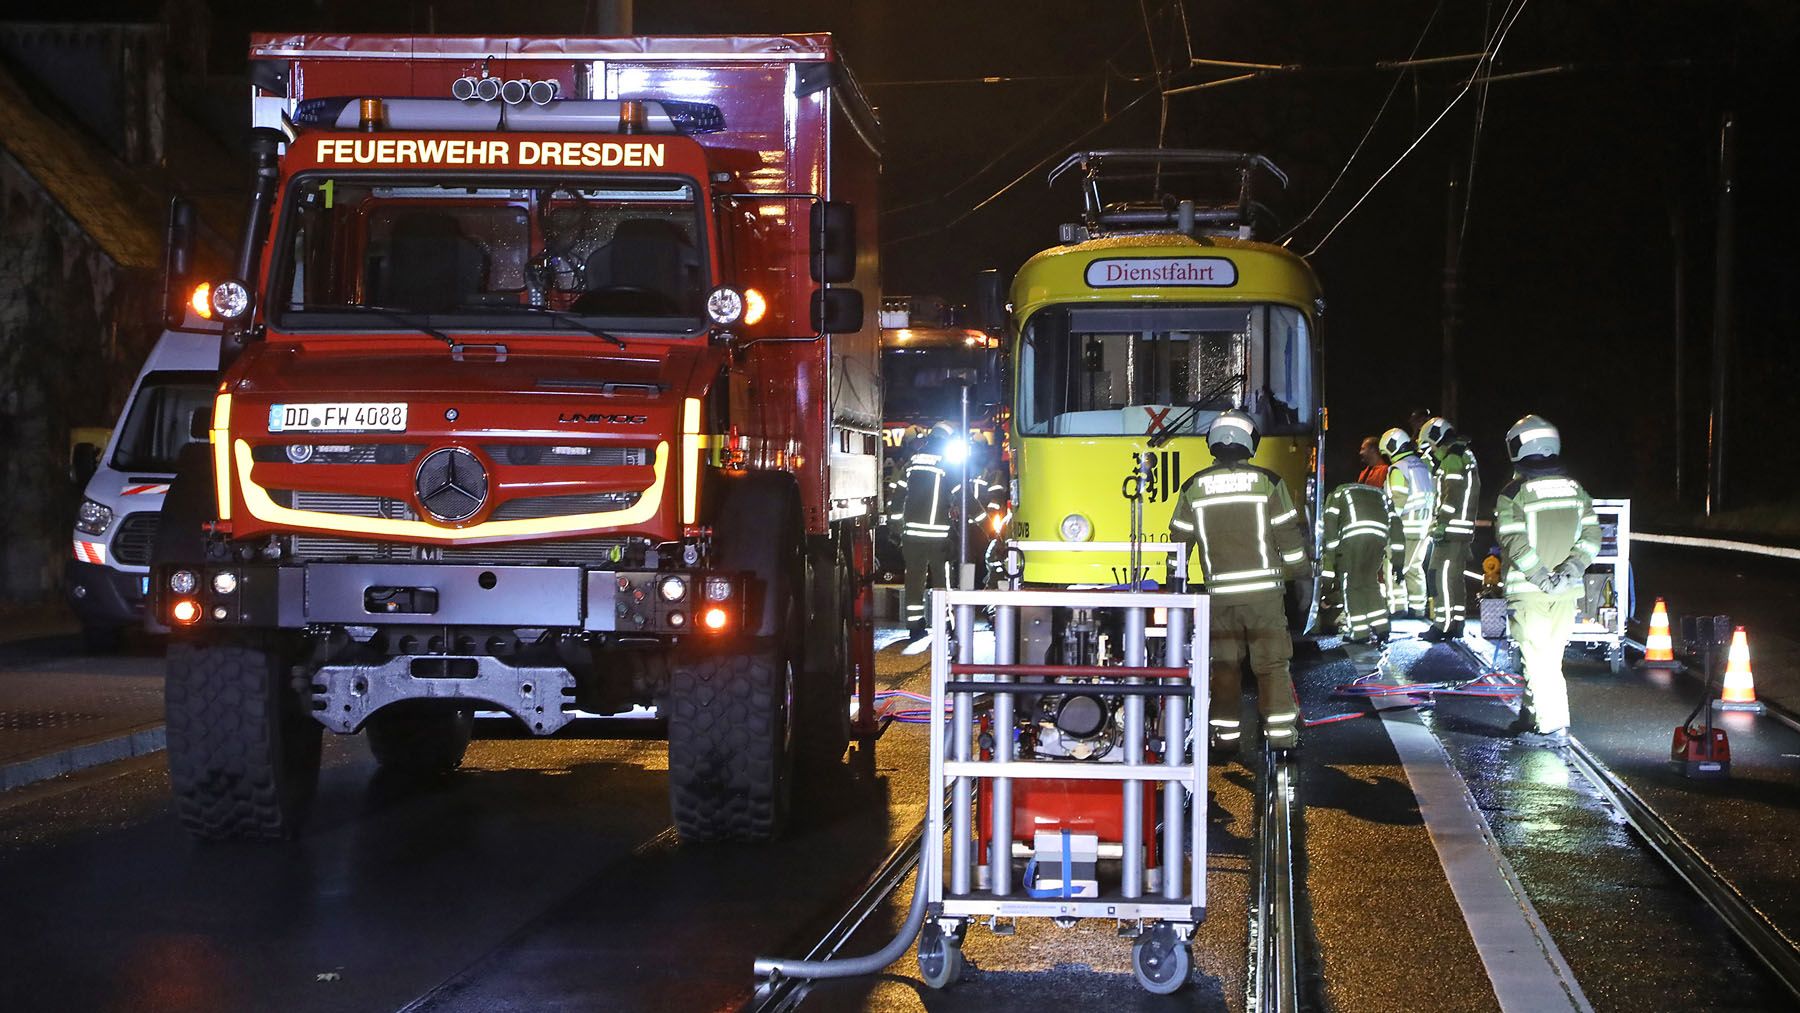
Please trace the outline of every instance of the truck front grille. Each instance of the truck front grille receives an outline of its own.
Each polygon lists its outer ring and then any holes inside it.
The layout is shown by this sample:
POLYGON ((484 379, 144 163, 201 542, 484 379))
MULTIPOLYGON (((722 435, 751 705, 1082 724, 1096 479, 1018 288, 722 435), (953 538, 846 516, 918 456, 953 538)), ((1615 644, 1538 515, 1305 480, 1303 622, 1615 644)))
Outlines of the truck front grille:
POLYGON ((404 501, 383 497, 329 492, 276 490, 271 494, 277 503, 294 509, 350 516, 406 520, 418 520, 416 512, 404 501))
POLYGON ((121 522, 112 540, 112 557, 119 564, 133 566, 145 566, 149 564, 157 533, 160 514, 156 512, 140 511, 126 516, 121 522))
POLYGON ((502 520, 556 517, 624 509, 636 504, 642 494, 634 492, 612 492, 608 493, 530 497, 511 500, 496 507, 491 519, 502 520))
POLYGON ((617 562, 626 547, 625 539, 597 538, 449 547, 422 546, 368 540, 309 535, 295 535, 290 538, 291 557, 298 562, 401 561, 438 561, 465 564, 549 565, 602 565, 617 562))

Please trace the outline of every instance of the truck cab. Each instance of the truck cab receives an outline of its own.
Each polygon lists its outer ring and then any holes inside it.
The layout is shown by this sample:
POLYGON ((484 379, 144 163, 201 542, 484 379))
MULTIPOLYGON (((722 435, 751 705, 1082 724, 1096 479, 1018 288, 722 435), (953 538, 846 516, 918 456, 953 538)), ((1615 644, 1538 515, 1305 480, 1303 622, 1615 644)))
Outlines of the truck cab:
POLYGON ((170 724, 171 769, 189 828, 204 836, 280 836, 299 827, 319 730, 365 732, 384 765, 444 770, 460 763, 475 709, 506 711, 531 735, 561 734, 577 714, 653 707, 669 725, 672 810, 688 839, 764 839, 780 831, 795 762, 837 762, 848 736, 850 673, 869 630, 852 613, 872 551, 880 434, 875 334, 860 307, 874 284, 874 122, 826 37, 540 40, 266 36, 252 40, 258 183, 237 274, 212 288, 229 361, 203 424, 208 447, 178 479, 158 542, 157 601, 179 641, 170 661, 170 698, 185 707, 219 680, 260 685, 262 705, 290 735, 252 765, 303 772, 270 798, 233 795, 213 747, 236 726, 202 706, 170 724))

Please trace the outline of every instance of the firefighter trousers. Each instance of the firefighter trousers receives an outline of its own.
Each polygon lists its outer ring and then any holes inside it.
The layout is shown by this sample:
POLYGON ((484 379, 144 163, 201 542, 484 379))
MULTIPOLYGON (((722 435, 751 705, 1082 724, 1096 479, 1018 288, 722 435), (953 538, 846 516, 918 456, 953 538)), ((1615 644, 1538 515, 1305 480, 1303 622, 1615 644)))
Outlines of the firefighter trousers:
POLYGON ((1409 611, 1422 616, 1426 613, 1427 597, 1427 556, 1431 543, 1428 537, 1406 534, 1404 544, 1403 568, 1390 587, 1390 606, 1394 612, 1409 611))
POLYGON ((1457 539, 1437 540, 1431 547, 1430 560, 1431 576, 1429 620, 1437 630, 1446 631, 1454 624, 1462 624, 1466 615, 1466 572, 1470 556, 1470 541, 1457 539))
POLYGON ((1212 598, 1210 683, 1212 715, 1210 721, 1213 738, 1223 749, 1235 748, 1241 734, 1242 666, 1247 657, 1258 684, 1258 706, 1266 739, 1277 748, 1293 747, 1298 741, 1298 708, 1289 667, 1292 651, 1284 600, 1279 594, 1247 602, 1231 602, 1229 596, 1212 598))
POLYGON ((1381 586, 1381 579, 1387 563, 1386 544, 1384 538, 1364 536, 1346 539, 1336 553, 1335 568, 1350 637, 1360 639, 1383 636, 1389 631, 1389 605, 1381 586))
POLYGON ((926 594, 929 589, 947 587, 949 538, 919 538, 908 535, 902 537, 901 544, 905 573, 904 618, 909 629, 916 631, 925 629, 928 625, 926 594))
POLYGON ((1519 647, 1525 683, 1520 714, 1538 731, 1549 732, 1568 727, 1569 719, 1568 697, 1562 667, 1563 657, 1575 619, 1576 598, 1541 594, 1520 594, 1509 597, 1509 636, 1519 647))

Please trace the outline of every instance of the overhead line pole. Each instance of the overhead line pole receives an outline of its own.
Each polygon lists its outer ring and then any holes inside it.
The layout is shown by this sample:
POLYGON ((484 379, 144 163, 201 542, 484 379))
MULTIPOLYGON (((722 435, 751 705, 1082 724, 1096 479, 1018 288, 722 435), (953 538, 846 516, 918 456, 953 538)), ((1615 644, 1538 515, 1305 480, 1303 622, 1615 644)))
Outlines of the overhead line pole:
POLYGON ((1718 189, 1718 214, 1715 262, 1714 308, 1711 377, 1712 396, 1708 428, 1709 472, 1704 512, 1709 517, 1725 507, 1728 493, 1726 444, 1733 345, 1735 210, 1735 132, 1733 115, 1728 112, 1723 116, 1720 134, 1720 167, 1718 189))

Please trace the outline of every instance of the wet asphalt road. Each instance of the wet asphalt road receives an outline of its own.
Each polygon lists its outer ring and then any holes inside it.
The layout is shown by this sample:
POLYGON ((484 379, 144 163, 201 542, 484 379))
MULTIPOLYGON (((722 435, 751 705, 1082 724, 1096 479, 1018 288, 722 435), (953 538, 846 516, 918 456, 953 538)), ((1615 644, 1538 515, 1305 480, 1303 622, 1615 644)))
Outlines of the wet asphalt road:
MULTIPOLYGON (((888 850, 923 816, 923 729, 896 725, 879 746, 875 770, 814 782, 793 840, 774 848, 683 848, 667 831, 663 745, 657 741, 478 741, 463 772, 441 783, 402 783, 378 776, 361 740, 330 738, 315 819, 300 841, 278 846, 196 846, 169 813, 161 757, 134 760, 0 796, 0 1010, 487 1009, 734 1009, 750 996, 752 957, 804 951, 888 850)), ((1503 737, 1510 712, 1490 701, 1446 701, 1427 716, 1596 1010, 1789 1008, 1723 932, 1558 758, 1503 737)), ((1378 720, 1370 717, 1310 729, 1298 788, 1309 809, 1298 833, 1314 935, 1312 996, 1320 1007, 1349 1010, 1486 1010, 1498 1007, 1398 760, 1378 720)), ((1008 939, 972 932, 968 979, 945 993, 923 987, 911 952, 880 978, 823 986, 808 994, 807 1010, 1243 1009, 1254 773, 1241 763, 1213 767, 1209 915, 1196 940, 1194 982, 1176 997, 1150 997, 1130 977, 1127 941, 1095 922, 1064 930, 1036 922, 1008 939)), ((1745 739, 1742 782, 1721 790, 1733 814, 1711 846, 1790 919, 1797 908, 1792 878, 1762 859, 1789 849, 1797 741, 1745 739)), ((1579 733, 1644 791, 1673 793, 1655 803, 1677 815, 1687 786, 1654 782, 1654 748, 1633 771, 1626 748, 1643 736, 1582 723, 1584 714, 1638 714, 1646 727, 1672 723, 1644 682, 1615 679, 1596 666, 1572 680, 1579 733)), ((1301 649, 1294 667, 1309 717, 1363 709, 1329 694, 1371 659, 1301 649)), ((1469 673, 1465 658, 1407 643, 1389 653, 1395 669, 1423 679, 1469 673)), ((909 898, 910 882, 845 950, 861 953, 885 939, 909 898)), ((880 655, 884 686, 920 688, 925 658, 880 655)))

